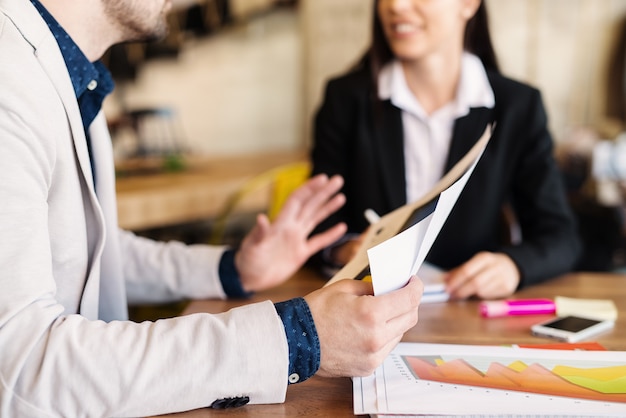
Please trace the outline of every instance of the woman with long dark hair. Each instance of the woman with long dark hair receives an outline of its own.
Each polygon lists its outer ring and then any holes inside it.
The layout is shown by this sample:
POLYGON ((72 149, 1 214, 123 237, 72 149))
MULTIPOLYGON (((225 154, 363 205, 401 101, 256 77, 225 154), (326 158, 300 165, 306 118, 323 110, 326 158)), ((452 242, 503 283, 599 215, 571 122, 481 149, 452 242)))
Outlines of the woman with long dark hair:
POLYGON ((472 147, 489 123, 497 123, 487 148, 427 257, 427 261, 446 270, 447 288, 453 298, 497 298, 509 296, 519 288, 562 274, 574 267, 581 248, 573 215, 568 204, 558 168, 553 157, 553 141, 547 127, 547 119, 539 90, 509 79, 500 73, 490 37, 486 4, 478 0, 377 0, 374 4, 372 43, 366 55, 356 68, 328 83, 323 103, 316 117, 312 157, 314 173, 340 174, 346 179, 343 191, 348 202, 327 224, 343 221, 348 224, 348 235, 320 255, 328 265, 339 266, 345 264, 360 246, 359 235, 369 226, 363 215, 365 209, 372 209, 382 215, 421 197, 472 147), (520 234, 512 240, 502 216, 504 209, 516 219, 520 234))

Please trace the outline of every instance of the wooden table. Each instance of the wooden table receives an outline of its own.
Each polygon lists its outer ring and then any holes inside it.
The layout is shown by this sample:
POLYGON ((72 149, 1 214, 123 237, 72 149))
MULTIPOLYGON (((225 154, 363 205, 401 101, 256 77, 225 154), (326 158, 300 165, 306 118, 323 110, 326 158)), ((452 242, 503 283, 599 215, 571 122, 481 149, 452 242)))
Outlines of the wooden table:
MULTIPOLYGON (((405 334, 404 341, 415 342, 469 344, 500 344, 549 343, 549 340, 532 336, 529 331, 530 325, 552 317, 546 315, 484 319, 478 313, 478 301, 471 301, 425 304, 419 307, 420 318, 418 325, 405 334)), ((306 382, 289 386, 285 404, 267 405, 250 405, 240 408, 225 410, 202 409, 171 415, 177 417, 213 417, 220 416, 251 417, 266 416, 276 417, 295 416, 318 417, 353 417, 352 396, 352 384, 349 378, 328 379, 315 376, 306 382)), ((576 298, 612 299, 618 308, 619 316, 614 329, 594 339, 609 350, 626 350, 626 275, 587 273, 578 273, 560 277, 546 283, 523 290, 516 294, 515 298, 539 298, 561 296, 576 298)), ((212 301, 193 301, 183 314, 202 312, 218 313, 240 305, 269 299, 276 302, 297 296, 302 296, 322 286, 325 282, 312 271, 303 270, 284 285, 270 291, 259 293, 249 300, 212 301)))
MULTIPOLYGON (((186 158, 187 169, 177 172, 161 172, 155 169, 142 171, 136 170, 132 174, 119 175, 116 181, 118 214, 118 223, 123 229, 136 230, 173 225, 210 219, 216 216, 223 208, 227 199, 247 181, 265 171, 283 164, 304 160, 307 156, 304 151, 234 156, 217 158, 199 157, 186 158)), ((267 200, 255 198, 243 201, 239 209, 243 211, 255 211, 263 209, 267 200)))

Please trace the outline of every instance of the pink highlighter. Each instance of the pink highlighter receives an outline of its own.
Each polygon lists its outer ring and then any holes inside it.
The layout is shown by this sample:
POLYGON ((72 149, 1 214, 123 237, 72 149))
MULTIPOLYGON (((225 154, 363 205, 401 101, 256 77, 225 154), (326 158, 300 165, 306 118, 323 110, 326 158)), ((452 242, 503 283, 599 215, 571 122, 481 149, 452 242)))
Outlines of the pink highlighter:
POLYGON ((484 301, 480 303, 479 307, 481 315, 489 318, 519 315, 530 315, 553 314, 556 312, 556 306, 553 300, 547 299, 521 299, 518 300, 484 301))

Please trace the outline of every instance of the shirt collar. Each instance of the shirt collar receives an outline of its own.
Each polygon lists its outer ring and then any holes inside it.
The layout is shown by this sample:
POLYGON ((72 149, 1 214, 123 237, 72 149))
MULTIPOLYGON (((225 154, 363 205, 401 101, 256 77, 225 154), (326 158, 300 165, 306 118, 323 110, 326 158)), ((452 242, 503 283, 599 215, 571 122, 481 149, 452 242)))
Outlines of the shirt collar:
POLYGON ((35 6, 53 34, 57 42, 62 54, 77 98, 80 98, 87 90, 91 91, 98 89, 101 95, 105 96, 113 90, 114 83, 108 69, 99 61, 92 63, 88 59, 73 40, 56 20, 38 0, 31 0, 32 4, 35 6))
MULTIPOLYGON (((479 58, 472 54, 464 52, 461 63, 461 74, 456 96, 453 104, 455 117, 461 117, 469 113, 470 108, 482 107, 491 108, 495 107, 495 97, 484 68, 479 58)), ((400 61, 394 60, 383 67, 380 73, 378 81, 378 95, 381 100, 390 100, 396 107, 421 117, 426 117, 425 112, 409 88, 404 75, 400 61)))

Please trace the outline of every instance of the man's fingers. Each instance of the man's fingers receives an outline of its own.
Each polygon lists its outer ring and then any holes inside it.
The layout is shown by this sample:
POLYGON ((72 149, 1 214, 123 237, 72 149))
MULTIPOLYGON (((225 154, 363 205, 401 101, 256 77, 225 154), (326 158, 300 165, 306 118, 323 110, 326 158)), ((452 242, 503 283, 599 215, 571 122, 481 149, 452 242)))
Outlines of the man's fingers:
POLYGON ((377 368, 397 345, 401 341, 402 335, 398 335, 391 339, 387 342, 373 355, 371 360, 369 364, 362 363, 362 370, 356 372, 355 377, 365 377, 370 375, 375 372, 377 368))
POLYGON ((320 174, 309 179, 303 184, 298 187, 289 195, 282 208, 279 215, 279 218, 286 216, 293 216, 298 213, 303 202, 307 200, 316 193, 317 189, 328 183, 329 179, 326 175, 320 174))
POLYGON ((258 214, 256 217, 256 222, 254 226, 250 231, 245 238, 245 240, 251 243, 257 243, 263 240, 265 236, 269 233, 270 227, 270 222, 266 214, 258 214))
POLYGON ((343 178, 340 176, 332 176, 323 187, 321 187, 301 205, 299 215, 302 219, 309 220, 311 227, 312 228, 329 215, 341 207, 345 202, 345 196, 338 193, 343 185, 343 178))
POLYGON ((335 212, 339 209, 345 204, 346 200, 346 196, 340 193, 335 195, 327 201, 321 206, 316 207, 312 206, 309 207, 308 219, 310 220, 310 228, 312 229, 325 219, 330 215, 335 212))
POLYGON ((413 309, 417 311, 422 296, 424 287, 422 281, 414 275, 409 282, 402 288, 386 294, 376 297, 376 303, 381 306, 377 306, 377 310, 383 318, 390 320, 403 314, 413 309))
POLYGON ((326 247, 335 242, 339 239, 345 234, 347 230, 347 226, 343 223, 339 223, 323 232, 313 235, 308 241, 308 252, 312 254, 316 253, 326 247))
POLYGON ((328 286, 334 286, 340 288, 344 292, 356 296, 373 295, 373 287, 371 282, 366 282, 361 280, 357 280, 345 278, 334 283, 328 286))
POLYGON ((343 185, 343 178, 340 176, 334 176, 329 179, 326 175, 320 174, 308 180, 305 184, 294 191, 288 199, 284 208, 285 213, 300 219, 315 220, 315 224, 326 217, 321 218, 317 214, 330 199, 336 207, 333 211, 327 211, 327 216, 343 204, 340 197, 339 201, 330 198, 339 191, 343 185), (341 203, 338 207, 336 203, 341 203))
POLYGON ((388 321, 385 329, 389 334, 389 338, 394 338, 398 336, 402 336, 406 332, 417 324, 418 320, 418 309, 416 308, 395 317, 388 321))

